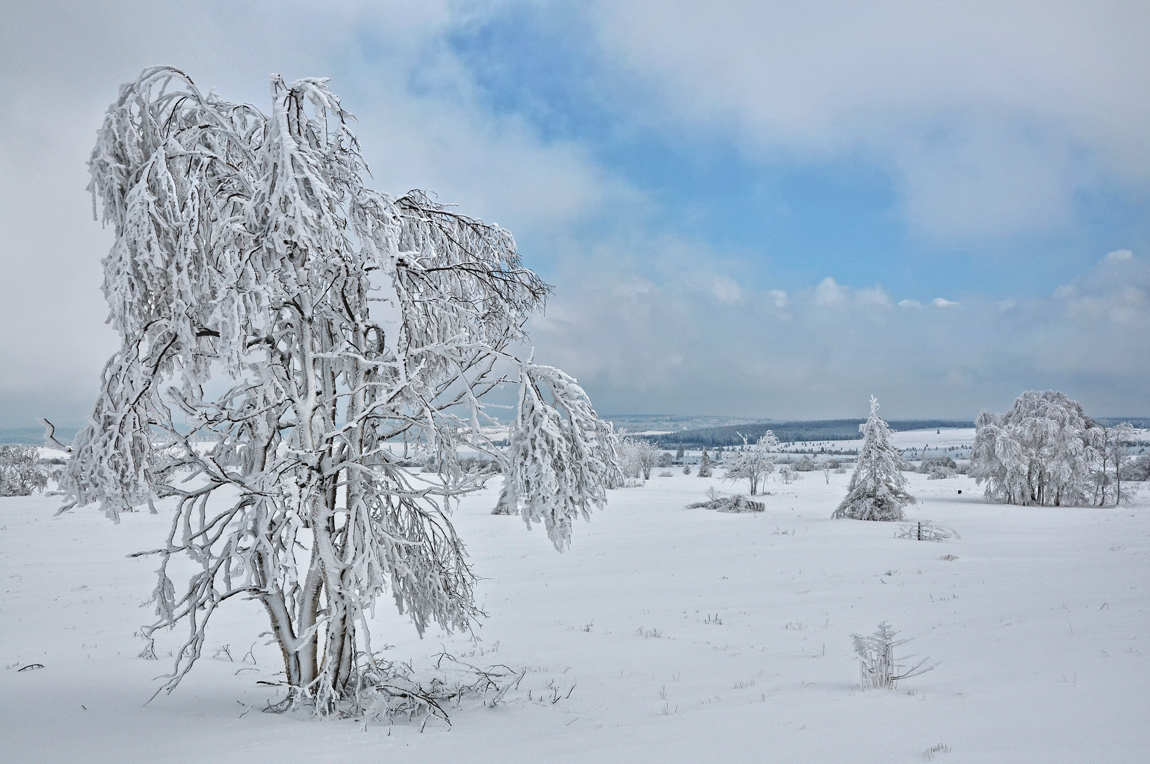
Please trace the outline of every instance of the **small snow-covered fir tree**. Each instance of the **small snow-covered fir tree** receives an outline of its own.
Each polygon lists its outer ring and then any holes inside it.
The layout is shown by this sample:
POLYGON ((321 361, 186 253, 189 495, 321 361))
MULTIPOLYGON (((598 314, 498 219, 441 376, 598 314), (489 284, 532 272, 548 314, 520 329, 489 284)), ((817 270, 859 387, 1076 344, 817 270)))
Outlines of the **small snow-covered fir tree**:
POLYGON ((901 470, 903 460, 901 454, 890 442, 890 432, 886 423, 878 414, 879 405, 877 399, 871 396, 871 412, 867 422, 859 427, 863 433, 863 444, 859 452, 856 468, 849 484, 847 495, 833 514, 833 518, 846 518, 881 521, 900 521, 905 519, 902 507, 915 503, 915 499, 906 492, 907 481, 901 470))
POLYGON ((704 448, 699 465, 697 475, 702 478, 711 477, 713 472, 712 463, 708 451, 704 448))
POLYGON ((365 620, 381 595, 388 593, 421 634, 430 623, 448 630, 468 628, 478 615, 466 551, 449 517, 453 502, 482 486, 486 474, 464 468, 457 455, 462 447, 500 465, 505 478, 500 507, 544 527, 557 549, 569 544, 573 520, 602 505, 618 471, 614 435, 572 377, 513 354, 529 315, 542 307, 549 287, 523 266, 509 232, 456 213, 418 190, 396 198, 365 187, 366 167, 342 104, 321 78, 288 83, 273 76, 271 114, 201 92, 183 72, 160 66, 124 86, 108 112, 89 163, 92 192, 116 235, 104 265, 104 290, 121 347, 108 363, 90 425, 78 435, 61 483, 71 506, 98 502, 110 516, 167 498, 173 508, 168 540, 152 553, 161 559, 154 596, 157 619, 143 634, 184 623, 190 632, 164 688, 171 691, 199 658, 214 611, 234 596, 260 601, 282 653, 290 700, 324 713, 361 713, 391 687, 372 652, 365 620), (499 423, 483 397, 504 384, 519 387, 518 408, 504 450, 499 423), (410 468, 409 447, 430 458, 437 469, 424 473, 410 468), (191 578, 168 567, 182 556, 195 567, 191 578))

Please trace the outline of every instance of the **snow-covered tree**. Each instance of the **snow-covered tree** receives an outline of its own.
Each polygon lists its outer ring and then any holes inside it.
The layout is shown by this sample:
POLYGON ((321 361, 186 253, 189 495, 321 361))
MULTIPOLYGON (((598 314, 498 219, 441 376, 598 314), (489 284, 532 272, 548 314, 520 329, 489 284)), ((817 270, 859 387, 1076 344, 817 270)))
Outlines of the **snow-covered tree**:
POLYGON ((41 458, 36 448, 17 444, 0 446, 0 496, 26 496, 36 491, 42 491, 47 485, 47 466, 41 458))
POLYGON ((708 451, 704 448, 699 465, 697 476, 702 478, 711 477, 713 472, 712 463, 708 451))
POLYGON ((613 436, 575 380, 558 370, 520 359, 511 352, 529 315, 542 306, 549 287, 522 265, 509 232, 452 211, 419 191, 393 197, 364 187, 365 166, 342 105, 321 78, 287 83, 273 76, 271 114, 202 92, 180 70, 154 67, 124 87, 106 117, 90 160, 91 190, 116 238, 104 262, 104 290, 122 346, 105 367, 102 388, 88 427, 78 435, 62 481, 70 506, 98 502, 109 516, 169 497, 175 504, 168 538, 154 553, 161 559, 154 596, 157 619, 143 634, 184 622, 190 632, 164 688, 170 692, 198 659, 215 609, 237 595, 262 602, 282 653, 291 700, 325 712, 357 712, 387 691, 388 678, 374 661, 364 617, 386 591, 421 633, 432 622, 447 630, 467 628, 478 614, 464 546, 449 518, 453 500, 481 486, 486 474, 459 468, 458 446, 501 464, 506 504, 515 508, 529 526, 541 522, 557 549, 570 543, 572 520, 605 503, 605 486, 617 471, 613 436), (505 383, 519 387, 518 406, 505 451, 490 436, 498 424, 483 396, 505 383), (182 554, 197 567, 185 590, 178 592, 168 564, 182 554), (433 458, 440 471, 422 474, 406 466, 414 452, 433 458))
POLYGON ((620 466, 624 475, 631 478, 649 479, 651 471, 658 464, 660 453, 656 446, 647 440, 627 435, 620 440, 618 447, 620 466))
POLYGON ((829 484, 829 476, 831 471, 835 465, 828 457, 820 456, 815 459, 814 466, 816 470, 823 472, 826 484, 829 484))
POLYGON ((901 470, 903 460, 901 454, 890 442, 890 432, 886 423, 878 414, 879 405, 877 399, 872 396, 870 400, 871 410, 869 418, 860 428, 863 433, 863 444, 860 449, 855 470, 849 483, 847 495, 831 517, 883 521, 899 521, 905 519, 902 507, 915 503, 915 499, 906 491, 907 481, 901 470))
POLYGON ((1122 473, 1128 458, 1127 451, 1127 444, 1134 439, 1135 434, 1133 426, 1127 422, 1118 425, 1100 428, 1096 442, 1098 449, 1098 463, 1091 477, 1095 490, 1096 503, 1103 507, 1111 497, 1116 505, 1121 503, 1124 497, 1122 485, 1122 473))
POLYGON ((1081 406, 1062 393, 1029 391, 1019 396, 1010 412, 1000 415, 982 411, 976 421, 976 433, 972 448, 970 473, 980 483, 987 482, 986 497, 1014 504, 1029 505, 1071 505, 1089 503, 1093 493, 1090 477, 1102 450, 1102 429, 1083 413, 1081 406))
POLYGON ((756 495, 761 481, 775 469, 775 451, 780 443, 772 431, 768 430, 756 443, 750 445, 743 435, 744 444, 742 449, 732 454, 726 463, 727 469, 724 479, 732 481, 748 480, 750 496, 756 495))

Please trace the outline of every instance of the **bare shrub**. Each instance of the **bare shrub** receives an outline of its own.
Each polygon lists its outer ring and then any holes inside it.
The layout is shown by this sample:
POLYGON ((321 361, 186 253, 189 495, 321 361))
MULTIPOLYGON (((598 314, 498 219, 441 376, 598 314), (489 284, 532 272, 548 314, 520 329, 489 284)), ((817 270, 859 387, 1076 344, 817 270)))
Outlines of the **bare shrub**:
POLYGON ((960 538, 956 531, 936 524, 930 521, 920 521, 920 522, 901 525, 895 537, 923 541, 941 541, 952 538, 956 539, 960 538))

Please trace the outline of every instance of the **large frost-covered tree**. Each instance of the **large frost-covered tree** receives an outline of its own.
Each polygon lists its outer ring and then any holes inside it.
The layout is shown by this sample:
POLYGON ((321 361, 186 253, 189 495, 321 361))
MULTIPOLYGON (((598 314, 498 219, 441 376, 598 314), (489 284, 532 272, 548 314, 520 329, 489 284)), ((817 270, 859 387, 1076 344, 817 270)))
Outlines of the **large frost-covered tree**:
POLYGON ((743 448, 732 455, 727 461, 726 480, 748 480, 750 495, 756 495, 760 482, 775 469, 776 451, 780 443, 772 431, 768 430, 755 444, 749 444, 745 435, 743 448))
POLYGON ((976 432, 971 455, 971 474, 980 483, 986 481, 986 497, 1014 504, 1029 505, 1070 505, 1088 503, 1091 495, 1091 475, 1105 448, 1103 429, 1083 413, 1082 407, 1062 393, 1051 391, 1027 391, 1018 398, 1009 412, 1000 415, 982 411, 976 421, 976 432))
POLYGON ((847 494, 831 517, 883 521, 899 521, 905 519, 902 507, 915 503, 915 499, 906 491, 907 481, 901 470, 903 460, 901 454, 890 442, 890 432, 886 423, 878 414, 879 405, 877 399, 872 396, 870 400, 871 410, 869 418, 860 428, 863 433, 863 444, 859 452, 856 468, 849 483, 847 494))
POLYGON ((506 499, 529 525, 541 522, 557 549, 568 545, 574 519, 605 503, 605 486, 617 474, 614 437, 574 379, 556 369, 524 361, 512 353, 529 315, 542 306, 549 288, 521 263, 510 233, 454 212, 417 191, 395 198, 364 186, 366 167, 339 100, 320 78, 289 83, 273 76, 270 114, 202 92, 180 70, 154 67, 123 88, 106 117, 90 160, 91 190, 116 238, 104 262, 104 290, 122 346, 107 364, 90 425, 78 435, 62 481, 71 506, 98 502, 110 516, 168 497, 175 508, 166 542, 152 552, 161 559, 154 598, 158 619, 143 633, 184 622, 190 629, 165 688, 172 690, 201 654, 208 622, 221 603, 238 595, 262 602, 283 658, 291 699, 325 713, 361 710, 386 683, 373 660, 364 616, 386 591, 421 633, 432 622, 445 629, 467 628, 477 614, 465 549, 449 518, 452 501, 481 485, 482 476, 461 469, 456 448, 465 446, 503 464, 506 499), (504 438, 484 395, 504 383, 519 386, 506 450, 491 438, 504 438), (186 589, 178 590, 168 566, 182 555, 196 567, 186 589), (404 467, 413 450, 440 465, 439 474, 422 474, 404 467))

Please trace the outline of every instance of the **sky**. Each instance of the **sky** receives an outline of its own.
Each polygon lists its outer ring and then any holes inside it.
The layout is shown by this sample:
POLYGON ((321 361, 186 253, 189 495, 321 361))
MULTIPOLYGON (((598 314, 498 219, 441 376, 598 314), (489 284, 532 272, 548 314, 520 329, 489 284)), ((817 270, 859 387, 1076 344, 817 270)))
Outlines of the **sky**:
POLYGON ((528 325, 537 357, 578 377, 600 412, 808 419, 866 416, 872 393, 890 418, 973 417, 981 410, 1003 411, 1026 389, 1061 389, 1096 416, 1150 416, 1150 5, 1138 2, 938 2, 681 2, 673 0, 446 2, 6 2, 0 5, 0 66, 6 98, 0 137, 0 428, 32 427, 40 416, 79 426, 92 406, 104 363, 117 346, 100 289, 101 263, 113 235, 94 220, 85 164, 107 105, 145 66, 174 65, 225 98, 269 108, 269 75, 326 77, 353 115, 375 188, 394 194, 426 188, 464 212, 512 230, 526 264, 556 287, 545 312, 528 325))

